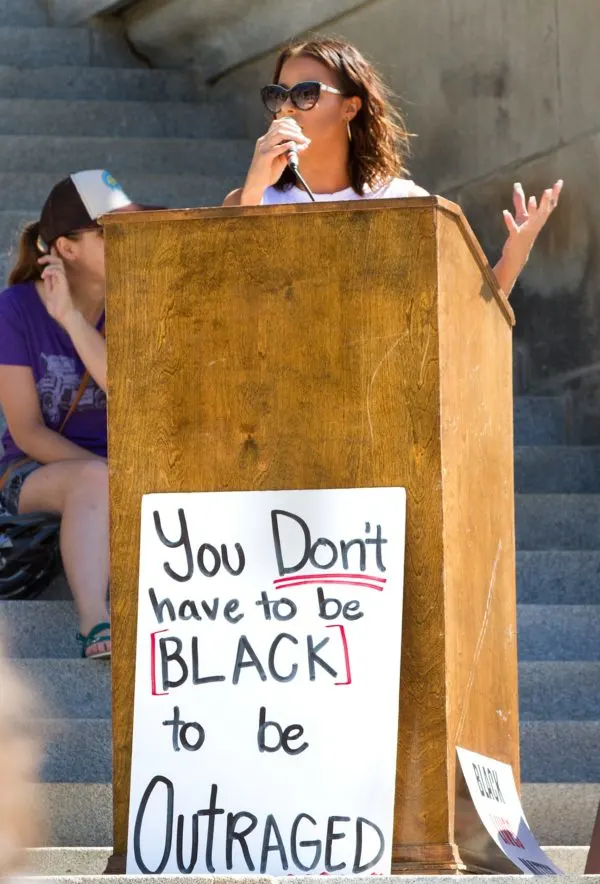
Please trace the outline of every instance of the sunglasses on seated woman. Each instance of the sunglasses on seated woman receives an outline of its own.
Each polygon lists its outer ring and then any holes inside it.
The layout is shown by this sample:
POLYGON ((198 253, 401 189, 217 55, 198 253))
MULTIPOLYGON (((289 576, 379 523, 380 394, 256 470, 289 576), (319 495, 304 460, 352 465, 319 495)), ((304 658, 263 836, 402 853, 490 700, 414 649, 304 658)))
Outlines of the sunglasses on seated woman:
POLYGON ((343 94, 340 90, 318 81, 302 81, 288 89, 278 84, 271 84, 264 86, 261 90, 261 97, 264 105, 270 113, 275 114, 280 113, 288 98, 298 110, 307 111, 313 108, 319 100, 322 91, 339 95, 343 94))

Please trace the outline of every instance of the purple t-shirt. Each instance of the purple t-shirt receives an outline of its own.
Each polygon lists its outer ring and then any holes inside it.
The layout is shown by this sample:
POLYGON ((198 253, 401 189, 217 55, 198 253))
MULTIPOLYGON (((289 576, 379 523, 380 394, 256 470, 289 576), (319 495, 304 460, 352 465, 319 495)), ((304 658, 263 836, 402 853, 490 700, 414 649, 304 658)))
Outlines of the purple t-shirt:
MULTIPOLYGON (((0 294, 0 364, 26 366, 32 369, 44 420, 49 429, 58 430, 78 390, 85 368, 66 332, 48 313, 37 292, 33 281, 10 287, 0 294)), ((91 379, 74 412, 69 419, 63 433, 67 439, 97 455, 107 456, 106 395, 91 379)), ((23 454, 15 444, 7 428, 3 436, 4 454, 0 463, 0 471, 7 462, 23 454)))

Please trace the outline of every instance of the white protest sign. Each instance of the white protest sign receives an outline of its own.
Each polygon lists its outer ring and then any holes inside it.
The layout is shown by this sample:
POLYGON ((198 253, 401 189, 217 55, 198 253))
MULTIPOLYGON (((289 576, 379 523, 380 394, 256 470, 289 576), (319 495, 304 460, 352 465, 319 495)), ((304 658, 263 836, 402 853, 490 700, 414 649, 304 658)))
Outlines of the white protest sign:
POLYGON ((384 874, 390 873, 398 718, 406 497, 404 488, 168 494, 145 495, 142 502, 135 696, 127 873, 384 874))
POLYGON ((526 821, 517 791, 511 766, 488 757, 457 747, 457 752, 463 774, 477 813, 489 834, 503 853, 526 874, 541 875, 563 875, 562 871, 551 861, 539 846, 526 821))

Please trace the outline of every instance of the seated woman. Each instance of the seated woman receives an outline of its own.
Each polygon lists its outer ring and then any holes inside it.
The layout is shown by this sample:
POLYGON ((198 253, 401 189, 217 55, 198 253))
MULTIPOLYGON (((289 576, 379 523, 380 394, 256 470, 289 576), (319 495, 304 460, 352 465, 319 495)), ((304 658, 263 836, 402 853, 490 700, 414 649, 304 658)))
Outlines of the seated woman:
POLYGON ((43 207, 39 221, 28 226, 22 235, 17 262, 9 277, 9 286, 0 296, 0 404, 7 422, 0 471, 2 478, 0 500, 11 513, 50 512, 60 514, 60 549, 66 576, 76 604, 80 625, 79 639, 84 657, 108 657, 111 651, 108 605, 108 500, 106 394, 106 354, 103 333, 105 294, 104 241, 97 217, 108 212, 135 207, 108 171, 88 170, 73 175, 55 185, 43 207))
MULTIPOLYGON (((258 139, 244 186, 230 193, 223 203, 227 206, 309 202, 309 197, 288 165, 290 151, 296 151, 302 177, 318 201, 325 201, 424 196, 428 193, 405 176, 409 137, 403 121, 390 103, 387 90, 375 70, 354 46, 342 40, 318 39, 292 45, 281 52, 276 62, 273 83, 262 88, 262 100, 273 120, 266 134, 258 139)), ((508 235, 500 260, 494 269, 500 287, 508 295, 527 260, 534 241, 557 203, 563 183, 559 180, 553 188, 545 190, 539 205, 533 195, 527 203, 521 185, 515 183, 513 196, 515 215, 508 211, 503 212, 508 235)))

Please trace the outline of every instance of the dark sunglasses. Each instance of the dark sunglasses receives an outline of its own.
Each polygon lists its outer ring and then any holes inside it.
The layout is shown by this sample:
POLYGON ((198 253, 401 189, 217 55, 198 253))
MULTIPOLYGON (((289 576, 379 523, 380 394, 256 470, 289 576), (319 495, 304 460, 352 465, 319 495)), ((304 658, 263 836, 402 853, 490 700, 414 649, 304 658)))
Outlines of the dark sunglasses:
POLYGON ((287 89, 278 84, 271 84, 264 86, 261 90, 261 97, 264 105, 271 114, 278 114, 289 99, 298 110, 307 111, 313 108, 319 100, 322 91, 339 95, 343 94, 340 90, 317 81, 303 81, 287 89))

